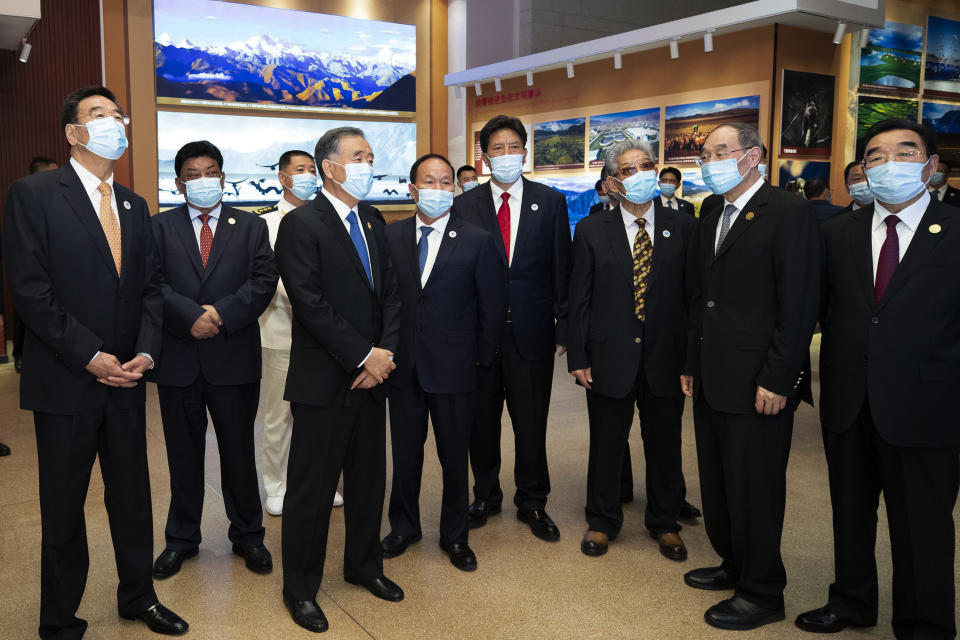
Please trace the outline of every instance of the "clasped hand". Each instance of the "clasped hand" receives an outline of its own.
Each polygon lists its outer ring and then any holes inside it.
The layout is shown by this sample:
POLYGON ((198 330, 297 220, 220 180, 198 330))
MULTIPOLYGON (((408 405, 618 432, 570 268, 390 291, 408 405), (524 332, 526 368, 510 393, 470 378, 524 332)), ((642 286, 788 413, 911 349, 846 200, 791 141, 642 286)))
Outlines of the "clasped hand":
POLYGON ((192 337, 199 340, 212 338, 218 334, 223 323, 216 309, 211 305, 202 305, 204 312, 201 316, 196 319, 190 331, 192 337))
POLYGON ((133 388, 146 370, 152 365, 151 359, 138 355, 128 362, 123 364, 113 355, 101 351, 91 362, 87 364, 86 369, 97 378, 98 382, 108 386, 119 388, 133 388))
POLYGON ((351 390, 359 388, 362 389, 369 389, 381 383, 389 377, 389 373, 395 369, 396 365, 391 358, 395 354, 388 350, 374 347, 372 351, 366 360, 363 365, 363 369, 351 386, 351 390))

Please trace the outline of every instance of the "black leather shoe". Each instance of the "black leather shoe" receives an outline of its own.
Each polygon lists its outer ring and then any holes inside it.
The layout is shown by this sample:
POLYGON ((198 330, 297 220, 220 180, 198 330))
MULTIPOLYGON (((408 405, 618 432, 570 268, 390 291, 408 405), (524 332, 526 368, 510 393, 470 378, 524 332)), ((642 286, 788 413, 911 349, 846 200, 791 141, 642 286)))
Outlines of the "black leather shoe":
POLYGON ((400 587, 385 576, 382 575, 376 578, 356 577, 345 576, 346 582, 364 587, 375 596, 384 600, 392 602, 398 602, 404 600, 404 593, 400 587))
POLYGON ((501 504, 488 502, 483 500, 477 500, 469 506, 468 517, 468 525, 470 529, 475 529, 485 525, 489 516, 496 515, 501 513, 501 504))
POLYGON ((315 600, 295 601, 284 589, 283 596, 283 600, 284 604, 288 609, 294 622, 300 626, 314 633, 321 633, 327 630, 329 626, 327 619, 319 606, 315 600))
POLYGON ((722 567, 711 567, 695 569, 689 572, 684 575, 684 581, 688 585, 695 588, 714 591, 732 589, 737 582, 737 578, 731 574, 722 567))
POLYGON ((560 537, 560 533, 556 525, 542 508, 527 510, 518 510, 517 517, 519 521, 529 524, 532 531, 535 536, 543 540, 551 542, 559 541, 560 537))
POLYGON ((8 456, 12 453, 9 447, 3 443, 0 443, 0 457, 8 456))
POLYGON ((608 550, 608 546, 610 539, 609 535, 598 531, 588 530, 585 534, 581 542, 581 552, 587 556, 596 557, 604 555, 608 550))
POLYGON ((706 622, 712 626, 722 629, 733 630, 751 630, 767 624, 780 621, 786 617, 783 607, 772 609, 757 605, 738 596, 728 599, 720 602, 708 609, 704 617, 706 622))
POLYGON ((155 579, 164 579, 174 575, 180 570, 184 560, 194 557, 198 554, 198 548, 194 548, 186 550, 177 551, 166 549, 162 552, 155 562, 152 573, 155 579))
POLYGON ((129 620, 140 620, 144 622, 152 632, 165 635, 184 635, 190 626, 184 620, 161 604, 157 603, 145 611, 139 614, 131 616, 121 615, 122 618, 129 620))
POLYGON ((448 554, 452 565, 461 570, 469 572, 477 569, 477 559, 474 553, 466 543, 448 543, 442 540, 438 543, 442 550, 448 554))
POLYGON ((802 630, 815 633, 834 633, 839 632, 849 626, 854 627, 864 626, 856 624, 832 611, 829 605, 817 609, 800 614, 795 621, 795 625, 802 630))
POLYGON ((381 542, 381 547, 384 558, 392 558, 401 555, 406 551, 408 547, 422 540, 422 534, 405 535, 390 533, 381 542))
POLYGON ((696 519, 702 517, 701 511, 696 507, 690 503, 684 500, 681 506, 678 517, 686 519, 696 519))
POLYGON ((232 549, 234 554, 245 559, 246 566, 250 571, 260 574, 268 574, 272 572, 273 567, 272 558, 270 553, 263 544, 252 546, 245 546, 234 543, 232 549))

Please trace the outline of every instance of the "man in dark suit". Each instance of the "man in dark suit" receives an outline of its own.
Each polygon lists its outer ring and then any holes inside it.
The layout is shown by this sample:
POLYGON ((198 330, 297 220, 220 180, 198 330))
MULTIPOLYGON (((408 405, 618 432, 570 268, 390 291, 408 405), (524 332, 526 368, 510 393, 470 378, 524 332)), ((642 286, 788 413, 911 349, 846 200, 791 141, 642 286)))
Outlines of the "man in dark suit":
POLYGON ((179 571, 184 560, 196 556, 201 539, 201 520, 204 492, 204 462, 208 409, 217 435, 224 502, 230 525, 228 532, 234 554, 245 559, 248 570, 263 574, 272 571, 272 558, 263 543, 264 533, 254 446, 254 425, 259 401, 261 353, 258 319, 275 292, 279 278, 269 241, 267 225, 255 214, 223 205, 223 159, 220 151, 206 140, 184 144, 175 157, 176 184, 185 197, 184 205, 156 215, 152 222, 160 253, 164 298, 163 354, 150 378, 157 384, 170 475, 171 499, 165 531, 166 547, 154 563, 154 578, 168 578, 179 571))
POLYGON ((595 185, 595 190, 600 201, 589 208, 588 215, 592 215, 615 210, 617 206, 616 202, 612 198, 607 192, 605 181, 607 177, 605 165, 601 172, 601 176, 595 185))
POLYGON ((675 196, 676 192, 682 185, 682 174, 676 167, 666 167, 659 173, 660 193, 659 199, 661 204, 664 208, 669 208, 694 217, 695 211, 693 205, 689 202, 675 196))
POLYGON ((812 178, 804 183, 803 188, 803 194, 805 199, 809 201, 813 208, 814 213, 817 218, 818 222, 823 223, 845 211, 842 207, 832 204, 832 192, 828 181, 822 178, 812 178))
POLYGON ((470 457, 475 479, 475 500, 470 508, 471 528, 483 526, 489 516, 500 512, 503 495, 499 482, 501 417, 505 400, 515 433, 515 477, 517 517, 529 525, 535 536, 548 541, 559 541, 559 530, 544 509, 550 489, 546 447, 546 431, 555 355, 566 351, 567 299, 571 246, 567 205, 562 194, 544 185, 524 179, 521 174, 526 152, 526 131, 519 119, 498 115, 485 124, 479 135, 484 161, 491 170, 491 181, 456 198, 451 213, 490 232, 495 238, 500 258, 508 272, 507 318, 497 360, 492 367, 481 367, 478 385, 476 418, 471 437, 470 457))
POLYGON ((896 638, 955 638, 954 509, 960 484, 960 424, 954 407, 960 388, 960 236, 955 209, 936 201, 924 187, 938 161, 935 133, 908 120, 889 119, 874 124, 867 133, 863 165, 877 200, 873 204, 824 226, 824 250, 820 406, 833 509, 835 578, 825 607, 799 615, 796 625, 810 632, 837 632, 848 626, 874 626, 878 618, 878 581, 875 554, 879 495, 884 495, 891 543, 893 571, 893 631, 896 638))
POLYGON ((657 197, 656 155, 648 143, 630 139, 607 152, 608 190, 618 192, 620 205, 611 215, 584 219, 577 225, 573 251, 574 265, 570 288, 568 368, 579 384, 587 388, 590 438, 586 515, 589 527, 580 549, 589 556, 603 555, 624 521, 620 501, 622 464, 636 405, 640 415, 647 472, 646 526, 665 557, 681 562, 688 557, 677 520, 684 498, 681 450, 681 421, 684 399, 677 381, 684 356, 687 314, 683 296, 686 253, 697 219, 662 205, 657 197))
POLYGON ((112 93, 102 86, 79 89, 65 99, 60 118, 72 159, 66 167, 26 177, 11 185, 4 214, 3 252, 15 303, 27 325, 21 386, 21 408, 33 411, 37 442, 41 523, 42 521, 40 638, 80 639, 88 623, 75 616, 83 595, 89 564, 84 509, 94 459, 99 458, 119 581, 117 596, 120 617, 141 619, 156 633, 183 634, 188 625, 158 602, 150 573, 153 531, 145 429, 145 383, 141 376, 161 353, 162 295, 156 248, 145 200, 113 181, 113 165, 126 149, 125 118, 112 93))
POLYGON ((493 364, 505 320, 506 300, 506 275, 491 233, 448 215, 453 199, 453 167, 444 156, 429 154, 421 157, 411 168, 409 191, 419 207, 416 216, 387 227, 386 236, 402 302, 401 336, 396 370, 389 378, 390 419, 393 455, 393 480, 389 512, 391 530, 381 543, 385 557, 396 557, 421 538, 419 499, 428 416, 432 419, 439 458, 443 472, 443 491, 439 543, 455 567, 469 572, 477 568, 476 556, 468 545, 468 451, 475 401, 478 366, 489 367, 493 364))
POLYGON ((873 194, 869 187, 864 170, 860 161, 852 161, 845 166, 844 173, 844 179, 848 192, 852 199, 850 203, 842 209, 842 213, 848 213, 870 205, 874 200, 873 194))
POLYGON ((323 576, 330 513, 341 470, 344 477, 346 544, 344 556, 344 579, 367 588, 374 596, 393 602, 404 599, 401 588, 384 576, 379 535, 385 487, 385 381, 396 366, 392 360, 399 343, 401 302, 382 224, 376 221, 373 207, 359 203, 368 195, 373 178, 373 153, 360 128, 342 127, 327 131, 316 143, 314 156, 323 179, 323 190, 313 201, 287 214, 281 222, 275 246, 278 266, 292 306, 293 318, 291 357, 285 396, 294 415, 282 530, 283 564, 283 597, 294 621, 310 631, 323 632, 329 625, 315 598, 323 576))
POLYGON ((710 590, 735 589, 735 596, 711 607, 704 616, 709 625, 729 629, 751 629, 784 618, 783 590, 787 579, 780 552, 786 492, 786 474, 794 412, 801 398, 810 400, 809 347, 819 303, 819 241, 817 221, 807 202, 763 182, 756 168, 761 158, 761 138, 752 126, 730 122, 715 129, 706 140, 698 160, 706 185, 723 199, 701 210, 701 220, 691 243, 687 270, 690 318, 687 362, 680 380, 685 394, 694 399, 694 417, 705 526, 712 546, 722 560, 721 566, 693 570, 684 577, 689 586, 710 590))
POLYGON ((939 201, 945 204, 960 208, 960 190, 949 185, 948 181, 952 168, 948 161, 941 159, 930 180, 929 187, 932 195, 939 201))

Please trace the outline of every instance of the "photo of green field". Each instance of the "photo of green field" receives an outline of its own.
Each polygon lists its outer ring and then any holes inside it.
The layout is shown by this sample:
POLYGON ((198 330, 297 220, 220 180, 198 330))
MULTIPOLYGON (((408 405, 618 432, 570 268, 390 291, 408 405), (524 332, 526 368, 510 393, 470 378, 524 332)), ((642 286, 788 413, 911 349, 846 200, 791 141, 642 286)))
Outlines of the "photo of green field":
POLYGON ((886 21, 884 29, 871 29, 868 36, 867 45, 861 49, 860 72, 860 86, 865 89, 884 92, 892 92, 902 94, 915 94, 919 92, 921 71, 921 56, 923 36, 922 26, 904 24, 886 21))
POLYGON ((583 168, 585 160, 585 143, 586 119, 581 117, 571 119, 538 123, 534 124, 534 169, 541 170, 583 168))
POLYGON ((860 147, 867 131, 873 124, 888 118, 902 118, 917 122, 919 103, 913 100, 903 100, 880 97, 860 96, 858 100, 857 135, 857 153, 858 159, 861 151, 860 147))

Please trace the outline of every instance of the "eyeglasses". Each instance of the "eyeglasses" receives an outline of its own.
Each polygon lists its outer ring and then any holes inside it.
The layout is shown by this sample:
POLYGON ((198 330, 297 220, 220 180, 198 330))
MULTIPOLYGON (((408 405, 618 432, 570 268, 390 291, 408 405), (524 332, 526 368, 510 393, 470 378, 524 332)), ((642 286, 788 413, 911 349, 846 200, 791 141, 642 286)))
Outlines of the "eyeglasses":
POLYGON ((623 167, 617 171, 615 175, 626 177, 632 176, 641 171, 649 171, 656 168, 656 164, 651 161, 646 161, 640 163, 623 167))
POLYGON ((890 154, 878 152, 869 154, 861 163, 864 168, 870 168, 878 166, 891 160, 903 162, 912 162, 916 158, 923 156, 926 152, 916 149, 908 151, 900 151, 890 154))
POLYGON ((714 160, 724 160, 731 154, 738 151, 752 149, 753 147, 743 148, 719 151, 715 154, 702 154, 696 158, 696 165, 701 166, 714 160))

